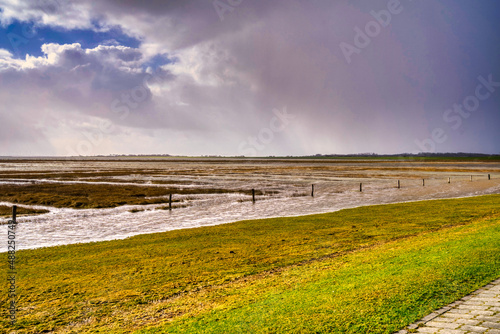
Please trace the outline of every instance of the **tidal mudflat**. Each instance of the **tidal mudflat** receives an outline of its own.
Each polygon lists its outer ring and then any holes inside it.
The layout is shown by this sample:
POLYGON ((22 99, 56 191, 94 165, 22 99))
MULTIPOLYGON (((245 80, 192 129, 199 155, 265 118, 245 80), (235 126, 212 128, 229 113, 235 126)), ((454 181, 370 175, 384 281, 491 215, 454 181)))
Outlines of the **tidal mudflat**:
MULTIPOLYGON (((128 238, 134 235, 220 224, 249 219, 291 216, 337 211, 341 209, 369 205, 500 193, 500 161, 464 161, 452 160, 432 161, 410 160, 344 159, 245 159, 213 158, 155 158, 110 158, 66 160, 56 159, 5 159, 0 161, 0 206, 17 205, 28 213, 18 218, 18 249, 26 249, 76 243, 128 238), (255 204, 252 200, 252 189, 255 189, 255 204), (172 194, 172 211, 168 204, 172 194), (310 193, 314 183, 314 196, 310 193)), ((6 223, 9 216, 3 216, 2 223, 6 223)), ((2 224, 0 234, 8 227, 2 224)), ((7 247, 2 245, 1 252, 7 247)))

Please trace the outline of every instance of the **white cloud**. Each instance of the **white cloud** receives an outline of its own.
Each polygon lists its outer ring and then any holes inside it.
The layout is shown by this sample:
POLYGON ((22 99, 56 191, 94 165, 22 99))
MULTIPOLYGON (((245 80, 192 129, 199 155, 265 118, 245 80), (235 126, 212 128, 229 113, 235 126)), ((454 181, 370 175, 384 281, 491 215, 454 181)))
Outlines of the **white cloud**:
POLYGON ((40 26, 46 26, 61 27, 67 29, 84 29, 92 27, 92 18, 91 3, 66 1, 64 0, 0 0, 0 7, 2 10, 0 13, 0 23, 5 26, 16 20, 23 22, 34 22, 40 26))
POLYGON ((12 58, 10 57, 12 57, 12 53, 9 51, 4 49, 0 49, 0 59, 12 58))
MULTIPOLYGON (((33 135, 49 144, 57 153, 66 154, 65 141, 75 146, 89 140, 85 134, 99 135, 99 122, 110 120, 116 129, 108 133, 94 153, 103 153, 107 150, 139 150, 146 145, 162 154, 174 151, 237 154, 238 144, 268 125, 274 108, 287 108, 299 121, 278 136, 261 154, 278 154, 282 150, 295 154, 335 151, 375 150, 388 142, 388 150, 402 148, 397 138, 412 138, 425 131, 423 91, 414 87, 423 87, 432 76, 423 76, 421 68, 432 74, 436 63, 446 65, 448 73, 459 73, 449 61, 407 56, 408 48, 422 52, 419 47, 433 31, 420 23, 424 15, 411 17, 411 11, 406 11, 377 37, 356 61, 355 67, 347 65, 338 47, 340 42, 353 40, 353 27, 372 19, 369 10, 383 8, 388 1, 365 2, 363 10, 343 2, 326 1, 310 3, 294 0, 260 1, 244 1, 221 21, 211 1, 180 0, 176 1, 132 1, 110 0, 94 1, 32 0, 28 1, 0 0, 0 23, 4 26, 16 20, 35 23, 35 29, 43 26, 61 29, 88 29, 100 31, 116 27, 141 41, 139 48, 122 47, 116 40, 108 40, 93 48, 85 48, 79 43, 60 45, 51 42, 42 46, 43 56, 18 59, 6 50, 0 48, 0 96, 6 108, 23 120, 25 128, 34 129, 33 135), (397 35, 401 27, 422 41, 413 46, 397 35), (150 63, 157 55, 167 55, 171 62, 156 69, 150 63), (40 115, 54 115, 49 123, 39 122, 40 115), (145 85, 144 81, 151 73, 155 77, 145 85), (139 140, 123 140, 128 134, 139 140), (403 22, 411 22, 411 26, 402 26, 403 22)), ((422 4, 421 10, 441 8, 439 4, 422 4)), ((17 125, 13 116, 3 115, 7 123, 17 125)), ((449 55, 459 47, 447 47, 449 55)), ((450 81, 458 81, 455 74, 450 74, 450 81)), ((447 26, 439 26, 444 35, 447 26)))

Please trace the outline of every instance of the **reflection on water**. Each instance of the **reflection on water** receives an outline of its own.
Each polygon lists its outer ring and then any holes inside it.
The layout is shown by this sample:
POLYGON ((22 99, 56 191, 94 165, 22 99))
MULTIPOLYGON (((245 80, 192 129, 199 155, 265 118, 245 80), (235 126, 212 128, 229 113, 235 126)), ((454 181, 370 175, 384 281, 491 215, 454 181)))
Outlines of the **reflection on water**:
MULTIPOLYGON (((253 205, 250 196, 238 193, 175 196, 185 200, 182 204, 187 206, 170 211, 156 209, 166 205, 125 206, 109 209, 97 209, 79 210, 26 206, 49 209, 50 213, 32 217, 20 217, 16 235, 17 249, 26 249, 75 243, 120 239, 135 235, 226 223, 248 219, 302 215, 328 212, 365 205, 443 198, 471 196, 485 194, 500 193, 500 175, 488 180, 486 174, 476 172, 473 183, 466 172, 453 172, 452 182, 448 184, 447 179, 450 173, 421 171, 417 174, 407 171, 377 170, 377 177, 367 177, 370 171, 363 177, 338 175, 343 171, 321 168, 304 172, 303 168, 297 172, 268 170, 270 164, 247 173, 240 170, 232 174, 213 165, 203 166, 191 163, 189 172, 173 169, 170 164, 161 168, 161 174, 120 176, 113 179, 112 183, 120 182, 127 184, 140 182, 151 186, 151 181, 164 182, 164 186, 220 188, 227 189, 256 189, 264 192, 253 205), (315 196, 311 198, 311 184, 315 184, 315 196), (397 180, 401 176, 401 189, 397 189, 397 180), (363 182, 363 192, 359 191, 359 182, 363 182), (144 210, 132 214, 131 209, 144 210), (426 178, 424 188, 421 176, 426 178)), ((31 164, 23 164, 22 169, 30 171, 38 171, 31 164)), ((1 225, 0 230, 1 235, 7 236, 7 225, 1 225)), ((0 242, 0 251, 6 251, 6 242, 0 242)), ((83 167, 70 164, 68 171, 83 167)), ((20 179, 10 179, 3 182, 25 182, 20 179)), ((36 182, 56 182, 41 178, 36 182)), ((9 166, 0 166, 1 170, 9 170, 9 166)), ((97 182, 79 179, 78 182, 97 182)), ((482 167, 474 165, 471 170, 482 167)), ((247 163, 246 167, 256 167, 247 163)), ((13 203, 0 203, 7 206, 13 203)))

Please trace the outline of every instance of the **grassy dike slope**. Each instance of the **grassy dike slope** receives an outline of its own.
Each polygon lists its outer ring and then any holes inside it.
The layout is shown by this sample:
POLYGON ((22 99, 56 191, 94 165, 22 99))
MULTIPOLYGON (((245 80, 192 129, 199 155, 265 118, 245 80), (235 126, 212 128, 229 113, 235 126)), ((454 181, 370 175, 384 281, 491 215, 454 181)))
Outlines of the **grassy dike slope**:
MULTIPOLYGON (((237 222, 223 225, 139 236, 123 240, 18 251, 18 323, 14 328, 8 327, 6 307, 2 308, 0 330, 35 333, 44 331, 69 332, 169 332, 178 333, 263 332, 284 333, 293 332, 316 333, 390 333, 500 276, 500 195, 362 207, 327 214, 237 222)), ((6 305, 6 284, 2 284, 0 294, 2 305, 6 305)), ((0 269, 6 274, 7 265, 0 269)))

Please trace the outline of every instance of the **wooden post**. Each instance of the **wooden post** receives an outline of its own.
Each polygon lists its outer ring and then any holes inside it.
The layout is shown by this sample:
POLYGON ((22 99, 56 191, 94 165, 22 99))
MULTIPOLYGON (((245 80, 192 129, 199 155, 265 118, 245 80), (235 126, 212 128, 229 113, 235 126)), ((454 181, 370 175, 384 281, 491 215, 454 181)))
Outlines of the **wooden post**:
POLYGON ((169 194, 169 210, 172 210, 172 194, 169 194))
POLYGON ((422 180, 422 185, 425 186, 425 179, 422 180))
POLYGON ((400 189, 400 180, 398 180, 398 189, 400 189))
POLYGON ((314 184, 312 184, 311 193, 311 197, 314 197, 314 184))
POLYGON ((470 177, 470 182, 472 182, 472 174, 470 177))
POLYGON ((255 202, 255 189, 252 189, 252 200, 254 204, 255 202))
POLYGON ((14 223, 16 223, 17 207, 15 204, 12 208, 12 219, 14 223))
POLYGON ((448 179, 448 183, 451 183, 451 178, 449 177, 448 179))
POLYGON ((488 174, 488 180, 490 180, 490 174, 488 174))
POLYGON ((360 192, 362 192, 362 183, 360 183, 360 192))

